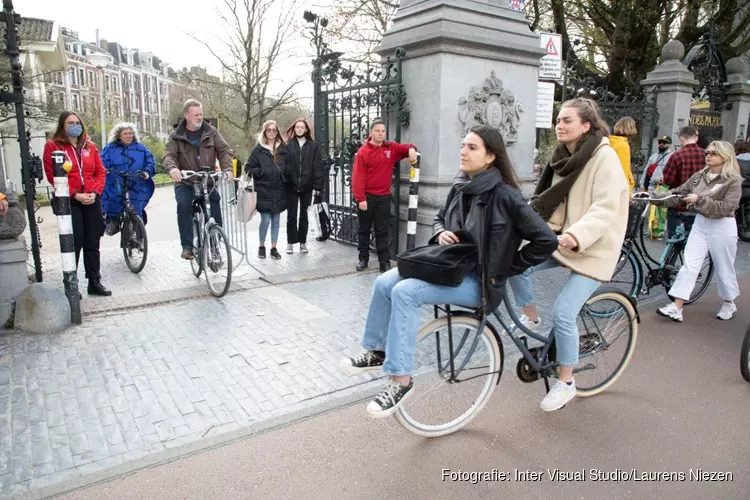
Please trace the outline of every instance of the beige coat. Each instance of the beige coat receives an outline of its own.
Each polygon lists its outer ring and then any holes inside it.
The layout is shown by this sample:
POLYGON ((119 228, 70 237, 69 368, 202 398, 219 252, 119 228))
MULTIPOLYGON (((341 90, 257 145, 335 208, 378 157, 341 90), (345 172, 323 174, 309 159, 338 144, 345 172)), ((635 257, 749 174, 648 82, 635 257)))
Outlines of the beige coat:
MULTIPOLYGON (((611 279, 618 261, 626 231, 629 209, 629 188, 618 156, 611 147, 607 138, 603 138, 600 145, 595 151, 571 189, 565 201, 558 207, 549 220, 550 228, 559 233, 567 233, 573 236, 579 244, 575 251, 559 248, 552 257, 563 266, 577 273, 605 283, 611 279)), ((561 178, 554 176, 552 183, 558 182, 561 178)))

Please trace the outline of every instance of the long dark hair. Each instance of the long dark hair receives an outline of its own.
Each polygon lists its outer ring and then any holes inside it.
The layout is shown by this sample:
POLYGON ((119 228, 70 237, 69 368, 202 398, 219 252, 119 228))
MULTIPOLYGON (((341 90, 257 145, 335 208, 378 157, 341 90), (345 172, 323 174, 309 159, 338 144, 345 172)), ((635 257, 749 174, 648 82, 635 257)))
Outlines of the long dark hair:
POLYGON ((287 142, 291 142, 292 139, 296 138, 295 129, 297 123, 301 122, 305 124, 306 130, 304 137, 307 141, 314 142, 311 127, 308 121, 303 118, 299 118, 287 129, 286 134, 287 138, 287 142))
POLYGON ((495 159, 490 166, 498 169, 505 183, 517 189, 520 189, 520 181, 509 157, 507 151, 501 132, 497 128, 487 125, 479 125, 470 129, 470 132, 477 135, 483 140, 486 151, 495 155, 495 159))
POLYGON ((76 116, 82 125, 82 133, 78 140, 79 141, 88 139, 87 129, 85 124, 78 114, 72 111, 63 111, 59 116, 57 128, 53 136, 53 139, 58 142, 69 142, 68 137, 65 131, 65 123, 68 117, 72 115, 76 116))

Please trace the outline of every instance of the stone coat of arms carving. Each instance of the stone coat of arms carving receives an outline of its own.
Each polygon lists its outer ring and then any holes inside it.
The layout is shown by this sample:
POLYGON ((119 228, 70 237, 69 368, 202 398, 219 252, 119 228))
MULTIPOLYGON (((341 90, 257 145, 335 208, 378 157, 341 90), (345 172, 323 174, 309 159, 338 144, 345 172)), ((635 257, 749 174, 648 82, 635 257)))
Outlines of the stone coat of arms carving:
POLYGON ((515 143, 518 139, 518 131, 521 115, 524 111, 521 103, 516 101, 515 95, 508 89, 503 87, 503 82, 496 77, 495 71, 491 71, 490 77, 486 78, 482 85, 471 87, 466 95, 460 98, 458 114, 464 136, 473 126, 485 124, 498 128, 501 132, 506 143, 515 143))

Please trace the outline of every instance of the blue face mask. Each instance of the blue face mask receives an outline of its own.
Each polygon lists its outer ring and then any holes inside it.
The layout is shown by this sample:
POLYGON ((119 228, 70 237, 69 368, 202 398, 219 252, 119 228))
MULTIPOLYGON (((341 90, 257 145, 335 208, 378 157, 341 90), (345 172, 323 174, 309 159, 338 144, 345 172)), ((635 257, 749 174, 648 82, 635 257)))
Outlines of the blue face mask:
POLYGON ((72 137, 79 137, 82 135, 83 129, 81 125, 67 125, 65 131, 66 129, 66 134, 72 137))

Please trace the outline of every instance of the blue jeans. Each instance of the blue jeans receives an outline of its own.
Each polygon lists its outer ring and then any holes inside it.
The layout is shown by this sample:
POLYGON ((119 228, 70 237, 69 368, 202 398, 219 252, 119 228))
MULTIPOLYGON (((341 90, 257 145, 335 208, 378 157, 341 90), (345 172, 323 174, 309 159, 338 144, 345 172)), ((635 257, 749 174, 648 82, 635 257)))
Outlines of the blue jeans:
MULTIPOLYGON (((567 281, 560 292, 554 305, 552 314, 553 328, 555 336, 558 363, 563 366, 576 366, 578 360, 579 346, 579 334, 577 324, 577 317, 582 307, 601 284, 596 280, 571 272, 567 281)), ((525 307, 535 302, 531 273, 555 268, 561 265, 552 258, 545 262, 527 270, 522 274, 509 278, 508 281, 514 293, 516 305, 520 307, 525 307)))
POLYGON ((365 325, 362 347, 367 350, 386 351, 386 358, 383 368, 384 372, 391 375, 406 375, 411 373, 413 366, 413 359, 420 322, 420 309, 422 305, 450 304, 477 307, 481 304, 482 293, 479 279, 474 276, 466 276, 462 284, 456 288, 431 284, 417 279, 403 279, 396 268, 378 276, 375 282, 365 325))
POLYGON ((261 213, 261 222, 259 228, 259 241, 261 245, 265 245, 266 236, 268 231, 269 223, 271 226, 271 236, 272 244, 276 244, 278 240, 280 221, 280 213, 261 213))
MULTIPOLYGON (((193 209, 194 191, 192 186, 187 186, 183 184, 176 184, 174 188, 177 205, 177 210, 178 226, 182 249, 193 249, 193 209)), ((218 225, 223 225, 222 216, 220 208, 220 196, 217 190, 213 190, 209 195, 209 201, 213 218, 218 225)))

